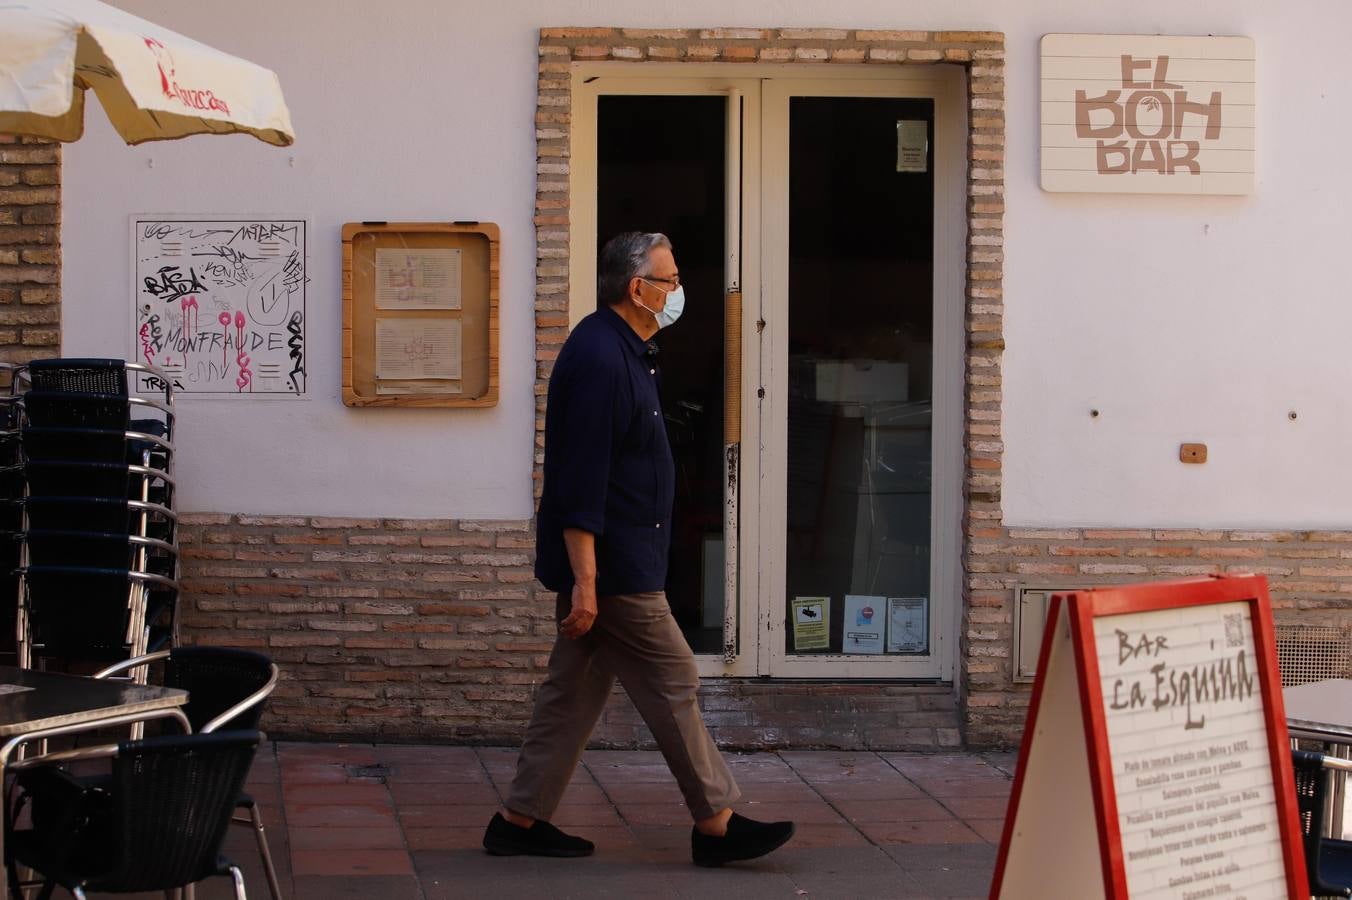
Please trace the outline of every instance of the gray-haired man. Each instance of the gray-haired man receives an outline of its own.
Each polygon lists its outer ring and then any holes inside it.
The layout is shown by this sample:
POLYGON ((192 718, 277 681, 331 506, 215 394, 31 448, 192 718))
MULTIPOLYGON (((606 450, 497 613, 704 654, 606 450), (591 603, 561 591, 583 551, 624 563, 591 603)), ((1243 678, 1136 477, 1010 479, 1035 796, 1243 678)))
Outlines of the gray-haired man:
POLYGON ((595 849, 590 841, 567 835, 549 824, 617 677, 654 735, 693 816, 692 855, 697 865, 713 866, 768 854, 793 836, 792 823, 758 823, 731 812, 741 793, 702 721, 697 699, 698 675, 693 655, 673 617, 664 595, 675 477, 673 460, 662 417, 654 335, 679 317, 685 299, 670 243, 664 235, 629 232, 609 240, 598 258, 598 310, 580 322, 563 346, 550 379, 545 430, 544 484, 537 519, 537 578, 557 595, 559 630, 545 682, 540 686, 504 811, 495 815, 484 836, 485 849, 499 855, 587 856, 595 849))

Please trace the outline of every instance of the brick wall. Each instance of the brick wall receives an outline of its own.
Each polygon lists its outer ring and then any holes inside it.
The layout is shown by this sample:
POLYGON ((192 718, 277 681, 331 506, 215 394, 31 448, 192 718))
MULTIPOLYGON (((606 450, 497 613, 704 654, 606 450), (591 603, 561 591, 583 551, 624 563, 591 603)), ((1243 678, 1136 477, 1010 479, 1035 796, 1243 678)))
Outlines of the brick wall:
POLYGON ((280 736, 335 736, 409 740, 426 737, 489 742, 514 737, 528 713, 531 685, 540 679, 553 637, 552 604, 537 599, 531 572, 529 523, 196 514, 185 516, 182 532, 183 630, 187 641, 258 649, 270 654, 285 672, 271 704, 267 728, 280 736))
MULTIPOLYGON (((181 619, 186 642, 255 648, 272 656, 284 672, 263 726, 274 736, 516 744, 529 716, 534 686, 543 676, 554 637, 553 594, 540 589, 531 575, 533 537, 529 522, 326 518, 186 513, 181 534, 184 596, 181 619)), ((944 685, 828 684, 714 680, 703 685, 701 699, 716 741, 731 747, 835 746, 921 749, 960 744, 953 690, 944 685)), ((593 738, 597 746, 652 747, 651 735, 618 689, 593 738)))
POLYGON ((58 355, 60 340, 60 145, 28 138, 0 135, 0 362, 19 362, 58 355))
POLYGON ((967 642, 965 738, 972 746, 1009 746, 1017 744, 1030 698, 1029 685, 1011 683, 1011 629, 1014 585, 1084 586, 1229 573, 1254 573, 1268 576, 1277 623, 1346 623, 1352 604, 1352 532, 1122 529, 1022 529, 977 524, 969 527, 966 575, 969 595, 964 638, 967 642))
MULTIPOLYGON (((278 736, 515 744, 529 715, 534 686, 543 676, 554 634, 553 595, 540 589, 531 576, 532 545, 530 523, 191 514, 183 527, 184 631, 188 641, 261 649, 276 658, 284 672, 265 727, 278 736)), ((1270 578, 1277 621, 1345 622, 1352 603, 1352 533, 1195 530, 1023 529, 969 528, 966 693, 962 719, 949 685, 709 679, 700 692, 708 723, 719 744, 731 747, 813 747, 919 749, 1016 745, 1029 699, 1029 685, 1010 682, 1011 611, 1016 584, 1088 585, 1233 572, 1257 572, 1270 578)), ((595 733, 596 746, 647 747, 653 743, 634 710, 618 690, 595 733)))

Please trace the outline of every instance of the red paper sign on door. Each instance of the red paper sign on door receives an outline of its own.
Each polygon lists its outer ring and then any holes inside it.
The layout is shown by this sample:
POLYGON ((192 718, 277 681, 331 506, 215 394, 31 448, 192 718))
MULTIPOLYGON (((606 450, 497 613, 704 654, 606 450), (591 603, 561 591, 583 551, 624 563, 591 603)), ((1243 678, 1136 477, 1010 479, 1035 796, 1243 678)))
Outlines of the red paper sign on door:
POLYGON ((990 897, 1002 900, 1061 897, 1145 900, 1223 898, 1290 900, 1309 897, 1289 753, 1266 580, 1257 575, 1118 587, 1054 595, 1048 615, 1035 687, 990 897))

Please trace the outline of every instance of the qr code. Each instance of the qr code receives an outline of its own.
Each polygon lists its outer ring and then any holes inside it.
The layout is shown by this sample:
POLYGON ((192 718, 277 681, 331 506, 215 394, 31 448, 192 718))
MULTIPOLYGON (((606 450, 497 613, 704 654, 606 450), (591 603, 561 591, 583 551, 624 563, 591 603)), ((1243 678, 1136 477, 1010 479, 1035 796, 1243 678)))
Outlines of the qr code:
POLYGON ((1224 622, 1226 645, 1229 649, 1244 646, 1243 623, 1242 613, 1224 614, 1224 622))

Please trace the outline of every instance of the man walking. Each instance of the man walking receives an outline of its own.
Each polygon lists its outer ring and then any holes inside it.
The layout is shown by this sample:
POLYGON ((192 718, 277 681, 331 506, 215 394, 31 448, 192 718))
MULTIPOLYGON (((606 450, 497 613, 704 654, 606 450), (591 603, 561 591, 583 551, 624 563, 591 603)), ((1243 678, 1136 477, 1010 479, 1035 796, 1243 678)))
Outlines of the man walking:
POLYGON ((711 866, 763 856, 785 843, 794 833, 792 822, 758 823, 731 812, 740 790, 704 726, 697 701, 698 675, 693 654, 673 618, 664 593, 675 480, 673 459, 662 418, 654 333, 679 319, 685 298, 669 240, 661 234, 629 232, 609 240, 598 257, 598 310, 580 321, 562 348, 550 379, 545 430, 544 486, 538 514, 536 577, 558 596, 559 633, 522 747, 515 776, 503 810, 493 817, 482 842, 492 855, 590 856, 595 845, 549 824, 617 677, 653 734, 693 816, 692 853, 696 865, 711 866))

